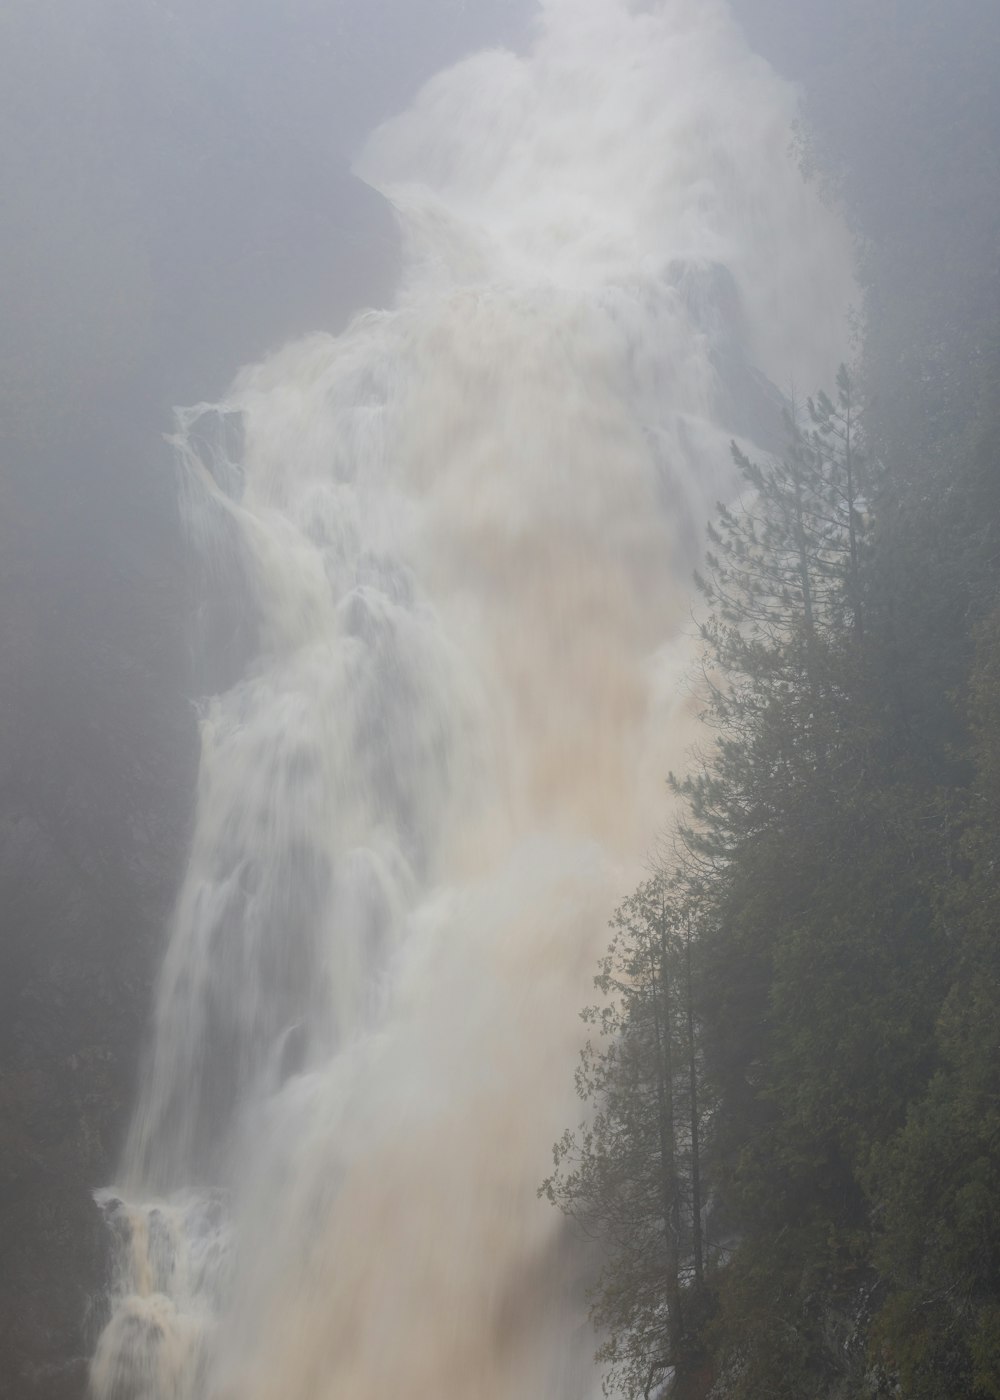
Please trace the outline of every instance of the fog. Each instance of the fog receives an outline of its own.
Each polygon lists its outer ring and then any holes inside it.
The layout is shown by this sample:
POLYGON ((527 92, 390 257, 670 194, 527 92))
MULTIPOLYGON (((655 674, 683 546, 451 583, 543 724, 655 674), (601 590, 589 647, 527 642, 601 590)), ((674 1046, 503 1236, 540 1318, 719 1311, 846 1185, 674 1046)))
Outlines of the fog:
MULTIPOLYGON (((664 779, 699 741, 691 685, 691 571, 702 558, 704 521, 736 490, 727 443, 780 452, 782 408, 832 381, 843 359, 867 374, 872 443, 888 462, 944 461, 979 414, 995 331, 1000 170, 997 6, 986 0, 873 12, 860 0, 115 0, 6 0, 0 8, 0 924, 0 1400, 198 1400, 210 1396, 444 1394, 584 1400, 599 1386, 584 1300, 595 1266, 535 1200, 551 1144, 571 1117, 579 1020, 613 906, 647 866, 673 810, 664 779)), ((897 624, 905 656, 920 650, 905 616, 897 624)))

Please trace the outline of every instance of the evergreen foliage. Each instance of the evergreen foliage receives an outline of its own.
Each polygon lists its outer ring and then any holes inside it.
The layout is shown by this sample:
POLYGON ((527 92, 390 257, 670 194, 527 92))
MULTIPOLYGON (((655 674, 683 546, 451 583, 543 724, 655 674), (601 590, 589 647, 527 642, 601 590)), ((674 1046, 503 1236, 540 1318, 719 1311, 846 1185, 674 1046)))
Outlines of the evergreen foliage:
POLYGON ((592 1301, 610 1393, 648 1397, 672 1378, 672 1395, 711 1394, 719 1400, 901 1396, 922 1400, 1000 1396, 1000 1060, 996 1032, 1000 990, 995 863, 1000 833, 1000 607, 980 621, 967 581, 990 579, 989 530, 962 560, 964 630, 940 636, 948 657, 937 687, 899 689, 894 637, 907 625, 908 573, 924 568, 907 545, 908 515, 863 452, 855 387, 842 369, 835 396, 809 402, 807 427, 790 416, 788 453, 763 465, 732 448, 744 490, 738 505, 719 508, 699 586, 704 597, 705 717, 716 740, 691 774, 672 782, 684 808, 673 865, 626 900, 613 921, 614 939, 596 982, 604 1001, 583 1014, 600 1035, 584 1049, 577 1086, 592 1115, 558 1144, 546 1195, 606 1243, 606 1264, 592 1301), (949 722, 932 746, 926 738, 943 706, 949 722), (938 693, 957 676, 960 690, 938 693))
POLYGON ((578 1094, 594 1111, 576 1132, 567 1131, 554 1148, 555 1170, 539 1190, 605 1244, 608 1258, 594 1298, 593 1321, 605 1339, 597 1355, 606 1365, 607 1393, 650 1396, 682 1355, 690 1358, 701 1319, 705 1260, 700 1141, 706 1110, 694 996, 692 912, 662 878, 645 883, 623 903, 612 921, 614 936, 595 982, 603 1000, 581 1014, 598 1038, 585 1044, 577 1074, 578 1094))
MULTIPOLYGON (((697 1400, 1000 1400, 1000 376, 999 184, 991 176, 1000 148, 1000 92, 994 67, 1000 15, 991 0, 878 7, 852 0, 830 10, 811 62, 810 157, 844 201, 862 236, 866 342, 858 370, 789 413, 787 453, 763 463, 734 452, 743 494, 713 521, 702 578, 706 752, 673 787, 682 804, 675 860, 620 909, 591 1024, 601 1033, 585 1053, 578 1084, 591 1116, 558 1146, 548 1196, 606 1242, 606 1265, 592 1298, 610 1385, 628 1397, 661 1394, 697 1400), (696 1265, 691 1179, 697 1163, 701 1262, 696 1265), (627 1200, 630 1233, 624 1241, 609 1228, 627 1200), (675 1087, 674 1098, 656 1095, 657 1072, 675 1087), (656 1049, 656 1015, 672 1034, 656 1049)), ((772 10, 788 44, 816 29, 816 10, 737 0, 744 17, 772 10)))

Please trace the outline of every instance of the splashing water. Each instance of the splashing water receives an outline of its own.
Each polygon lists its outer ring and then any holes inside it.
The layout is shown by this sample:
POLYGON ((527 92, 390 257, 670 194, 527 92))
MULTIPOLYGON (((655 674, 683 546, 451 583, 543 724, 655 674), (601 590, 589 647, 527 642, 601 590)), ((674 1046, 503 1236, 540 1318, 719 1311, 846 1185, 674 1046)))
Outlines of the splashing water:
POLYGON ((97 1400, 383 1400, 387 1397, 581 1400, 595 1392, 579 1257, 536 1192, 554 1137, 575 1115, 571 1084, 579 1022, 609 913, 633 880, 665 814, 663 774, 682 759, 691 724, 682 687, 686 584, 704 519, 727 481, 729 437, 768 443, 776 398, 767 381, 821 383, 840 353, 851 284, 845 235, 803 184, 789 146, 790 92, 746 48, 723 6, 708 0, 547 0, 527 54, 482 53, 432 81, 407 113, 374 133, 358 169, 395 204, 406 236, 407 267, 395 310, 361 316, 341 337, 316 336, 241 374, 225 403, 179 414, 178 447, 193 528, 224 516, 238 541, 258 623, 257 657, 236 686, 205 705, 195 840, 159 984, 152 1052, 118 1188, 102 1198, 121 1247, 111 1315, 91 1368, 97 1400))

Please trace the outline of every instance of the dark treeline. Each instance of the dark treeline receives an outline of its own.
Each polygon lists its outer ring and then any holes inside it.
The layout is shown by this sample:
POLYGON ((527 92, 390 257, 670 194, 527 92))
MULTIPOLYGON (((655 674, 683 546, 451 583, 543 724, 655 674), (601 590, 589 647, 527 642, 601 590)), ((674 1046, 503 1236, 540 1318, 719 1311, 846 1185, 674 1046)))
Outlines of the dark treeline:
POLYGON ((906 8, 844 6, 820 56, 814 55, 809 159, 845 201, 857 231, 868 326, 858 367, 789 413, 787 452, 770 462, 735 454, 744 494, 713 523, 702 578, 706 746, 688 775, 672 781, 683 809, 672 859, 619 909, 577 1084, 591 1111, 584 1127, 560 1141, 547 1195, 604 1239, 607 1262, 592 1303, 609 1381, 631 1396, 660 1394, 733 1400, 985 1399, 1000 1396, 1000 760, 1000 200, 1000 102, 993 64, 1000 47, 1000 11, 971 1, 953 8, 923 0, 906 8))

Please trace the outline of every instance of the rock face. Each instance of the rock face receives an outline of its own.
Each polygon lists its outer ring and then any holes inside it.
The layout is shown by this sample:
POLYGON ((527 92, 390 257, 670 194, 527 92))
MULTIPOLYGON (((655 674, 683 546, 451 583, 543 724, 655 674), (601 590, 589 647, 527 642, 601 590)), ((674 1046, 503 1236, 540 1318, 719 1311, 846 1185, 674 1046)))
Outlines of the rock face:
POLYGON ((299 333, 340 327, 355 309, 386 300, 396 277, 394 221, 384 203, 333 160, 320 168, 314 156, 266 137, 266 111, 251 129, 162 28, 170 6, 15 2, 5 16, 0 59, 0 143, 11 213, 0 236, 0 271, 11 290, 0 338, 0 1400, 74 1400, 83 1395, 106 1269, 108 1237, 90 1193, 111 1181, 131 1104, 163 933, 184 862, 197 764, 195 698, 239 664, 239 593, 205 610, 197 564, 181 536, 169 449, 170 405, 219 394, 240 363, 299 333))
MULTIPOLYGON (((0 742, 0 1120, 0 1394, 20 1397, 76 1395, 83 1386, 90 1302, 100 1292, 105 1242, 89 1192, 111 1172, 129 1100, 158 944, 183 852, 197 746, 193 712, 184 697, 180 552, 167 516, 143 518, 141 498, 131 503, 133 537, 101 534, 99 523, 51 502, 41 515, 37 495, 45 463, 36 463, 40 473, 27 484, 8 476, 2 542, 3 733, 0 742)), ((93 480, 99 464, 83 461, 93 480)))

